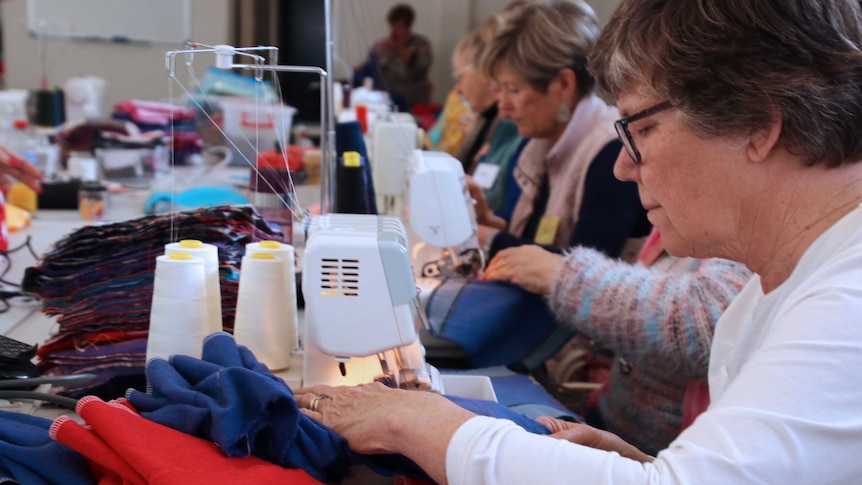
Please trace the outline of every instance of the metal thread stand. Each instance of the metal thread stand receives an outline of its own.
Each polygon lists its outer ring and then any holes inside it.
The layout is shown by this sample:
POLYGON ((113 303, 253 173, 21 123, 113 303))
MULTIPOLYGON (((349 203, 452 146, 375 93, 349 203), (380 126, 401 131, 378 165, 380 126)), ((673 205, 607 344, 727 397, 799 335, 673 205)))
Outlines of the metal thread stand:
MULTIPOLYGON (((334 98, 333 89, 332 68, 334 44, 332 40, 331 19, 331 0, 325 0, 326 67, 281 65, 277 64, 277 47, 271 46, 249 47, 239 48, 227 45, 205 46, 201 48, 192 48, 167 52, 165 62, 170 77, 175 77, 175 60, 177 55, 184 54, 191 56, 197 53, 216 53, 216 67, 224 69, 249 69, 261 74, 263 71, 276 72, 310 73, 319 75, 322 87, 320 95, 321 139, 322 165, 320 195, 322 215, 328 213, 335 196, 336 187, 335 178, 335 131, 334 110, 331 104, 334 98), (237 54, 254 60, 254 64, 237 64, 232 61, 237 54), (262 51, 269 52, 267 58, 254 53, 262 51)), ((188 44, 193 47, 201 44, 188 44)))

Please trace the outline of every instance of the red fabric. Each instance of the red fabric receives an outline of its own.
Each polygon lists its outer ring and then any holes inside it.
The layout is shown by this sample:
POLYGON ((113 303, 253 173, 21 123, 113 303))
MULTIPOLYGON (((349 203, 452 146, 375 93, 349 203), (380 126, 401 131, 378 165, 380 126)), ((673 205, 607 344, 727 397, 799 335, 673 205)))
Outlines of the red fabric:
POLYGON ((417 124, 426 131, 430 130, 436 122, 442 109, 442 105, 438 103, 416 103, 411 112, 417 120, 417 124))
POLYGON ((114 401, 107 403, 94 396, 88 396, 80 401, 76 411, 86 421, 87 425, 81 425, 66 417, 58 418, 51 429, 51 437, 84 455, 100 485, 127 484, 158 484, 209 485, 217 483, 292 484, 321 484, 304 471, 283 468, 255 457, 241 458, 226 457, 214 443, 172 429, 140 417, 128 404, 114 401))
POLYGON ((638 255, 638 260, 645 266, 650 267, 659 257, 664 251, 660 233, 657 228, 653 227, 638 255))
POLYGON ((90 467, 91 472, 101 485, 129 483, 130 484, 146 483, 143 477, 134 470, 119 454, 108 446, 96 433, 84 426, 80 425, 63 415, 53 423, 50 432, 52 438, 73 448, 84 455, 90 467))
POLYGON ((6 252, 8 249, 8 231, 7 224, 5 218, 5 200, 2 191, 0 191, 0 252, 6 252))
POLYGON ((682 425, 682 431, 693 423, 697 416, 698 416, 708 408, 710 401, 708 382, 704 380, 694 381, 689 382, 684 393, 682 406, 683 410, 682 425))

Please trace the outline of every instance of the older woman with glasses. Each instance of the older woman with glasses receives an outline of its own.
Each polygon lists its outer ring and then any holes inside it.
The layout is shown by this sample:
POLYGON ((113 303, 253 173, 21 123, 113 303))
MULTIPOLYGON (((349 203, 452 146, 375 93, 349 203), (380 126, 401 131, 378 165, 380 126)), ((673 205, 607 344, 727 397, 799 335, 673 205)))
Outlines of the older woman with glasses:
POLYGON ((594 94, 594 77, 586 70, 586 59, 600 31, 599 23, 590 7, 580 0, 528 3, 515 9, 485 48, 480 63, 483 74, 498 84, 497 99, 500 115, 514 121, 520 135, 530 139, 518 157, 513 174, 517 190, 510 218, 505 221, 474 184, 470 190, 476 201, 477 221, 481 224, 479 236, 489 258, 502 248, 534 243, 558 250, 578 245, 594 248, 610 256, 633 260, 639 245, 651 228, 638 201, 635 184, 618 181, 613 175, 613 164, 621 148, 612 126, 619 113, 594 94))
POLYGON ((645 456, 611 436, 582 425, 555 423, 561 441, 527 434, 509 423, 472 415, 432 394, 383 389, 379 385, 347 390, 318 389, 331 397, 321 402, 316 417, 346 436, 353 448, 370 452, 394 451, 411 457, 441 483, 706 483, 799 483, 842 484, 859 482, 862 466, 856 455, 862 447, 862 282, 862 143, 859 133, 862 98, 862 4, 840 0, 623 0, 600 39, 590 61, 602 91, 614 97, 626 122, 632 152, 622 152, 614 169, 619 178, 636 181, 641 200, 671 254, 699 257, 718 256, 743 262, 756 273, 718 321, 709 365, 710 408, 656 457, 645 456), (632 120, 632 115, 669 101, 672 107, 632 120))

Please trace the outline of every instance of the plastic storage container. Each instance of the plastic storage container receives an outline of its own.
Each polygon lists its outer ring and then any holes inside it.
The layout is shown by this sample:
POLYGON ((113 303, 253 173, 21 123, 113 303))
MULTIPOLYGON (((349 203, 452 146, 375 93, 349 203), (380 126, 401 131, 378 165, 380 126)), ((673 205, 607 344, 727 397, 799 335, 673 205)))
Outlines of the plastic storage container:
POLYGON ((81 182, 79 190, 78 203, 78 207, 80 215, 83 220, 95 221, 104 220, 108 193, 106 187, 98 182, 93 181, 81 182))
POLYGON ((35 166, 37 166, 37 148, 38 144, 36 139, 35 139, 27 121, 22 119, 15 119, 13 123, 11 132, 9 132, 5 142, 8 148, 22 156, 35 166))
POLYGON ((288 142, 291 131, 293 117, 296 110, 292 107, 280 104, 274 105, 243 98, 234 98, 224 97, 212 101, 220 107, 222 128, 234 152, 233 165, 245 165, 254 163, 258 154, 268 148, 273 146, 275 142, 284 143, 288 142))

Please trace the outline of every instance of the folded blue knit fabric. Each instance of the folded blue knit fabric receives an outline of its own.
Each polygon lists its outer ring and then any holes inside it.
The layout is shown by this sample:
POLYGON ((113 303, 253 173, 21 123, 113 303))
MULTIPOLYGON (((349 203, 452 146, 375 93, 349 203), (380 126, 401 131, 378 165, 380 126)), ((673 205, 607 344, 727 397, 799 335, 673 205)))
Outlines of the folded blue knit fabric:
POLYGON ((74 485, 90 485, 95 483, 87 463, 80 454, 60 443, 51 439, 48 432, 53 421, 44 418, 18 413, 0 411, 0 483, 35 485, 51 484, 74 485))
POLYGON ((530 293, 511 283, 459 278, 447 278, 433 291, 426 306, 431 333, 456 343, 467 353, 467 362, 472 369, 504 365, 522 367, 528 362, 533 362, 526 369, 531 370, 555 354, 569 338, 554 339, 551 346, 547 342, 557 329, 553 314, 542 296, 530 293), (538 351, 540 355, 533 355, 538 351))
MULTIPOLYGON (((417 477, 426 477, 420 468, 405 457, 392 455, 360 455, 350 451, 347 442, 328 428, 299 412, 294 396, 288 386, 259 362, 247 348, 237 345, 230 334, 218 331, 204 340, 202 359, 174 355, 169 361, 154 359, 147 364, 147 393, 129 390, 127 397, 132 405, 146 418, 178 430, 214 441, 230 456, 254 455, 289 468, 300 468, 321 481, 336 481, 348 475, 351 464, 363 464, 383 475, 398 474, 417 477)), ((510 419, 531 432, 545 434, 549 432, 546 427, 497 403, 449 397, 457 404, 478 414, 510 419)))

